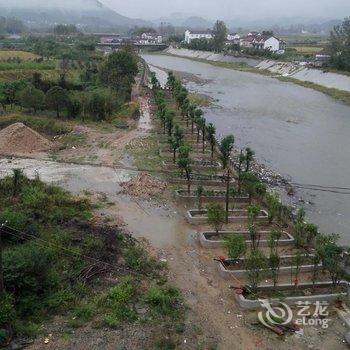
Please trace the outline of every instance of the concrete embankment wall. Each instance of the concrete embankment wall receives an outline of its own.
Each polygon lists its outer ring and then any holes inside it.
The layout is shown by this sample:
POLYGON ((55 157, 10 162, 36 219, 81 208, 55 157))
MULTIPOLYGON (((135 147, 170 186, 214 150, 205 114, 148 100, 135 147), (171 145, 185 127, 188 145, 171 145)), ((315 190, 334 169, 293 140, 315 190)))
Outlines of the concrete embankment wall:
POLYGON ((350 92, 350 76, 329 72, 325 72, 320 69, 307 68, 303 66, 300 66, 291 62, 280 62, 272 60, 261 60, 243 57, 237 57, 229 55, 220 54, 216 54, 212 52, 202 51, 197 51, 185 49, 168 48, 167 53, 169 54, 191 58, 197 58, 212 61, 220 62, 245 63, 253 67, 263 70, 267 70, 278 75, 289 77, 303 81, 307 81, 329 88, 333 88, 350 92))

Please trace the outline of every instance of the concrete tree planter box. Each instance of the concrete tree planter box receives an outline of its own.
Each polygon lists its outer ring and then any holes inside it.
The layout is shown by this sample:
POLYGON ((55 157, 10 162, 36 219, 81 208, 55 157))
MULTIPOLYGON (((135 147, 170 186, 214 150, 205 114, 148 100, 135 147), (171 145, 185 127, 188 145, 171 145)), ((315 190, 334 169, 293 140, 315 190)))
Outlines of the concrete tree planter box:
MULTIPOLYGON (((194 185, 194 186, 199 185, 204 185, 204 183, 206 187, 214 186, 215 187, 226 187, 226 184, 220 180, 212 179, 204 179, 206 180, 200 179, 191 179, 191 186, 194 185)), ((188 181, 184 178, 172 178, 168 179, 168 182, 174 184, 185 185, 187 186, 188 181)))
MULTIPOLYGON (((206 209, 201 210, 195 209, 191 209, 186 212, 186 216, 187 220, 190 224, 195 225, 206 224, 208 220, 207 213, 206 209)), ((230 223, 246 223, 248 220, 248 211, 243 209, 235 209, 229 211, 229 217, 228 219, 230 223)), ((266 210, 261 210, 260 213, 255 220, 255 222, 260 223, 268 223, 268 214, 266 210)))
MULTIPOLYGON (((210 238, 219 235, 225 236, 230 235, 242 235, 246 237, 246 242, 248 246, 253 242, 250 240, 249 231, 219 231, 218 234, 214 231, 208 231, 206 232, 199 232, 199 241, 203 247, 212 249, 216 248, 220 248, 224 246, 224 239, 212 239, 210 238)), ((296 244, 293 236, 287 232, 283 230, 281 240, 278 240, 278 246, 282 247, 283 246, 290 246, 296 244)), ((268 243, 269 243, 268 239, 261 239, 259 243, 259 247, 268 247, 268 243)), ((260 231, 259 234, 268 236, 271 231, 260 231)))
MULTIPOLYGON (((191 164, 191 168, 198 171, 203 170, 201 171, 208 170, 213 170, 213 171, 217 170, 217 171, 221 169, 222 167, 220 163, 215 161, 214 162, 205 160, 194 160, 191 164)), ((173 163, 172 161, 164 160, 162 164, 163 169, 171 170, 175 170, 179 169, 178 165, 173 163)))
MULTIPOLYGON (((226 279, 232 279, 232 276, 238 277, 245 277, 248 270, 242 269, 235 269, 229 268, 230 264, 234 263, 234 260, 230 259, 226 259, 222 262, 217 262, 218 269, 220 276, 226 279)), ((284 275, 291 274, 291 268, 295 269, 295 266, 281 266, 279 270, 279 275, 284 275)), ((299 268, 300 273, 305 273, 314 271, 314 265, 310 264, 302 265, 299 268)), ((289 256, 281 256, 280 259, 291 260, 293 256, 287 255, 289 256)), ((322 264, 317 265, 317 269, 322 269, 322 264)), ((244 259, 239 259, 243 266, 244 266, 244 259)))
MULTIPOLYGON (((198 198, 195 194, 193 190, 189 196, 187 190, 176 190, 175 193, 175 197, 178 202, 180 202, 188 204, 197 204, 198 202, 198 198)), ((221 193, 226 191, 222 190, 224 191, 215 191, 219 194, 217 195, 203 195, 202 197, 202 201, 203 203, 210 202, 217 202, 224 203, 226 202, 226 198, 225 194, 221 194, 221 193)), ((233 203, 238 205, 247 204, 249 203, 249 197, 247 196, 240 196, 234 198, 230 197, 230 203, 233 203)))
MULTIPOLYGON (((292 296, 283 298, 281 301, 282 302, 289 305, 295 305, 299 302, 310 302, 310 303, 326 301, 326 302, 331 303, 336 301, 340 298, 347 297, 349 292, 349 283, 345 281, 341 281, 340 286, 344 288, 344 292, 338 292, 334 293, 328 292, 327 294, 320 292, 320 288, 327 288, 331 287, 332 283, 330 282, 319 282, 315 283, 315 290, 313 295, 305 296, 292 296)), ((234 293, 235 298, 237 302, 243 309, 254 310, 262 308, 260 300, 254 299, 249 299, 244 296, 245 295, 234 293)), ((288 284, 277 284, 275 288, 271 285, 259 286, 257 291, 270 291, 274 290, 283 291, 293 290, 295 289, 294 285, 288 284)), ((302 283, 298 285, 298 290, 312 289, 312 283, 302 283)), ((278 305, 280 301, 279 299, 268 299, 271 305, 278 305)))

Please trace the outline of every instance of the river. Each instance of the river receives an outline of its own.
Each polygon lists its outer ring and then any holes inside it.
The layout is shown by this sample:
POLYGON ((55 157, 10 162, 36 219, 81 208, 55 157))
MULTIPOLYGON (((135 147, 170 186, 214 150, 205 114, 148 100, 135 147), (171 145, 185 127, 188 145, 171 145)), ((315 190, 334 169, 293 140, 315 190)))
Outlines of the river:
MULTIPOLYGON (((219 137, 230 133, 234 134, 238 146, 242 148, 248 146, 254 149, 258 160, 296 183, 346 188, 350 186, 350 107, 335 100, 328 96, 317 91, 262 75, 237 71, 181 58, 162 55, 143 55, 144 59, 153 66, 193 74, 202 79, 202 83, 190 81, 186 85, 190 91, 206 94, 216 101, 214 106, 204 109, 206 119, 216 125, 219 137)), ((347 194, 326 191, 298 189, 296 194, 306 202, 305 207, 309 221, 318 224, 322 232, 341 234, 341 243, 350 245, 350 189, 347 194)), ((285 198, 286 204, 292 204, 292 199, 285 198)), ((164 73, 159 76, 164 80, 164 73)))

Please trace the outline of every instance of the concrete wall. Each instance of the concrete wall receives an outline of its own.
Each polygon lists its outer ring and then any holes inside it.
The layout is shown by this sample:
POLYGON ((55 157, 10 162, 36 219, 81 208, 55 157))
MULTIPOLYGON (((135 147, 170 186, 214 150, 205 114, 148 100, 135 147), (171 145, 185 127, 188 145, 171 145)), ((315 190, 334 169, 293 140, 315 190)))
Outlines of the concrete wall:
MULTIPOLYGON (((217 234, 213 231, 214 232, 200 232, 199 235, 199 240, 202 246, 206 248, 214 249, 215 248, 219 248, 223 247, 224 243, 224 240, 210 240, 209 241, 208 236, 212 236, 217 234)), ((288 238, 284 239, 280 239, 278 242, 278 246, 285 246, 294 245, 295 241, 293 236, 287 232, 283 230, 283 234, 288 236, 288 238)), ((267 247, 268 245, 268 240, 260 240, 260 244, 258 244, 262 247, 267 247)), ((231 233, 234 234, 240 234, 247 235, 250 233, 247 231, 239 231, 235 232, 231 233)), ((227 231, 219 231, 219 233, 226 234, 231 232, 227 231)), ((245 241, 249 246, 252 242, 249 239, 245 241)), ((270 232, 268 231, 259 231, 262 233, 267 234, 270 232)))
MULTIPOLYGON (((238 209, 234 209, 229 211, 229 222, 234 223, 246 223, 248 219, 247 210, 238 209), (246 215, 239 216, 236 214, 241 214, 242 211, 246 213, 246 215)), ((194 214, 199 211, 196 209, 191 209, 186 212, 186 218, 189 223, 193 225, 206 224, 208 219, 207 220, 207 216, 203 216, 197 217, 192 214, 194 214)), ((268 214, 266 210, 261 210, 261 214, 256 218, 256 222, 259 223, 267 223, 268 221, 268 214)), ((202 212, 206 213, 208 211, 203 209, 202 212)))

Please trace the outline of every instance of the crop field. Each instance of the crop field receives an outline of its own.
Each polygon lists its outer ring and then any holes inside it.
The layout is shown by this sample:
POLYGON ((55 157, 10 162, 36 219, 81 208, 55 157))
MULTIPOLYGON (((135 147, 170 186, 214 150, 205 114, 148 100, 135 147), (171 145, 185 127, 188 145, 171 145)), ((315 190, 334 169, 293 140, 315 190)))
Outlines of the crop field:
POLYGON ((13 58, 19 58, 23 60, 32 60, 38 58, 40 58, 41 57, 32 53, 23 51, 7 50, 0 50, 0 61, 3 60, 5 60, 13 58))
POLYGON ((323 49, 321 48, 323 47, 311 46, 292 46, 288 48, 295 49, 298 53, 305 54, 311 54, 309 55, 315 54, 323 49))

